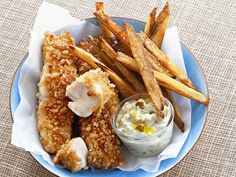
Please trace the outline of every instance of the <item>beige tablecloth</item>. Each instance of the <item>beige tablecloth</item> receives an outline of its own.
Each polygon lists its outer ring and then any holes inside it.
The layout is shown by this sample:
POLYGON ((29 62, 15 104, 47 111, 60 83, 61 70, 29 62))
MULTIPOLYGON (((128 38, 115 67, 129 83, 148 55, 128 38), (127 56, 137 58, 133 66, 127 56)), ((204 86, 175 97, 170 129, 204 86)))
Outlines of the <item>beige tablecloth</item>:
MULTIPOLYGON (((236 3, 232 0, 216 1, 204 0, 195 1, 187 0, 174 0, 170 2, 172 12, 171 25, 175 25, 178 27, 181 40, 192 52, 195 56, 200 64, 205 74, 208 84, 211 99, 207 121, 203 132, 200 138, 190 153, 175 167, 162 176, 170 176, 236 176, 236 79, 236 3)), ((54 176, 35 161, 29 153, 17 148, 10 144, 10 140, 12 121, 10 110, 9 101, 11 83, 16 69, 27 51, 27 47, 29 43, 30 33, 41 0, 1 0, 0 5, 0 105, 0 176, 8 177, 11 176, 54 176)), ((149 11, 156 5, 162 7, 164 2, 153 0, 149 1, 137 0, 114 0, 116 1, 106 1, 107 11, 111 16, 119 16, 130 17, 145 21, 149 11)), ((94 10, 94 2, 83 0, 52 0, 51 2, 67 8, 74 16, 81 19, 91 17, 94 10)))

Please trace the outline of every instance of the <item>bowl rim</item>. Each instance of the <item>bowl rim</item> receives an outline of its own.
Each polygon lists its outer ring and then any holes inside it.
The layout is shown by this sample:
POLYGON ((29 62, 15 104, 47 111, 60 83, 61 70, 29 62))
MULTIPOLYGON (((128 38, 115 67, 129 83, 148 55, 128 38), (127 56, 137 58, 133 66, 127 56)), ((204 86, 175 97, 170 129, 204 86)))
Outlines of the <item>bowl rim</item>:
MULTIPOLYGON (((165 169, 162 173, 158 174, 159 175, 157 176, 162 175, 168 172, 176 166, 187 157, 187 156, 193 149, 202 135, 203 131, 205 128, 208 116, 208 114, 209 110, 210 102, 208 106, 206 106, 206 112, 205 117, 201 131, 198 135, 195 142, 191 145, 189 151, 183 155, 183 157, 179 160, 175 164, 170 166, 169 168, 165 169)), ((11 99, 12 101, 12 96, 13 84, 16 78, 16 74, 21 68, 22 65, 25 61, 28 55, 28 51, 27 51, 16 68, 13 74, 11 85, 9 97, 9 105, 11 118, 13 123, 14 120, 13 115, 12 108, 12 104, 11 99)), ((184 43, 180 41, 181 45, 183 45, 191 55, 192 55, 198 66, 200 68, 204 78, 206 86, 206 93, 205 93, 209 98, 209 93, 208 84, 206 79, 205 74, 199 62, 195 56, 191 51, 184 43)), ((137 21, 142 23, 145 24, 146 22, 134 18, 119 16, 109 16, 113 19, 125 19, 137 21)), ((36 159, 33 153, 29 152, 28 152, 37 162, 38 163, 48 171, 52 173, 53 174, 57 175, 55 172, 47 168, 36 159)), ((82 21, 84 20, 86 21, 94 19, 97 20, 96 17, 90 17, 86 18, 80 20, 82 21)), ((187 137, 186 141, 188 139, 187 137)), ((156 176, 155 174, 154 176, 156 176)))

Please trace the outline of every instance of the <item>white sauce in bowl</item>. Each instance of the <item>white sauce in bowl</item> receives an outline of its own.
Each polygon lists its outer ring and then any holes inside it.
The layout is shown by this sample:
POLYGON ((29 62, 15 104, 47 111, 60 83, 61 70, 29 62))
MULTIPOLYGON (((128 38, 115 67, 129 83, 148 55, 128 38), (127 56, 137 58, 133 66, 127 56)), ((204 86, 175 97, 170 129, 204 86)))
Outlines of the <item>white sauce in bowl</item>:
POLYGON ((117 116, 117 124, 118 124, 117 128, 124 134, 128 136, 137 137, 147 136, 155 133, 162 128, 167 126, 170 115, 170 108, 166 106, 164 106, 164 118, 160 117, 156 112, 156 109, 154 105, 150 99, 146 99, 140 98, 141 99, 131 101, 127 101, 122 107, 117 116))
POLYGON ((174 114, 173 107, 169 101, 164 97, 164 111, 163 109, 164 116, 163 118, 158 115, 154 106, 150 98, 147 98, 147 94, 143 95, 139 94, 128 98, 122 102, 113 116, 112 125, 116 133, 129 151, 136 156, 151 156, 156 155, 162 152, 170 142, 171 140, 173 128, 173 120, 174 114))

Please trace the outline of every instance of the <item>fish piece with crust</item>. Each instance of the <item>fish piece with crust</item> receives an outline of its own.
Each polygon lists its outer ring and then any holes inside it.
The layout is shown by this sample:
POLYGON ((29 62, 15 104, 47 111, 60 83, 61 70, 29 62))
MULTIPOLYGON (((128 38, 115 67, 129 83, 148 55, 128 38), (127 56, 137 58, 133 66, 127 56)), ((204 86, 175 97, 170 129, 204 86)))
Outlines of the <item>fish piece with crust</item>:
POLYGON ((60 148, 62 144, 69 140, 71 136, 72 130, 71 126, 73 121, 73 113, 68 107, 68 99, 65 95, 67 85, 68 85, 74 81, 77 75, 77 70, 75 66, 75 62, 77 59, 69 49, 69 45, 75 44, 74 40, 69 32, 64 32, 59 36, 49 32, 45 32, 45 37, 42 48, 43 56, 43 63, 44 63, 41 74, 40 80, 38 84, 39 92, 37 95, 39 99, 39 103, 37 113, 37 128, 39 132, 40 136, 40 140, 44 149, 48 152, 55 155, 60 148))
POLYGON ((120 141, 114 132, 112 128, 111 121, 112 115, 116 107, 119 103, 119 99, 116 91, 115 90, 115 85, 110 83, 109 77, 108 73, 104 72, 99 68, 89 71, 77 78, 72 84, 67 87, 66 95, 68 95, 72 100, 69 104, 70 109, 75 113, 80 116, 79 121, 79 128, 81 137, 85 142, 88 148, 88 154, 87 158, 88 164, 96 168, 107 169, 114 168, 123 164, 120 149, 120 141))
POLYGON ((86 159, 88 151, 86 146, 85 143, 82 138, 78 137, 76 138, 74 138, 68 141, 64 144, 62 145, 60 150, 57 153, 53 160, 56 165, 62 165, 69 169, 74 173, 79 171, 83 169, 87 169, 87 163, 86 159))

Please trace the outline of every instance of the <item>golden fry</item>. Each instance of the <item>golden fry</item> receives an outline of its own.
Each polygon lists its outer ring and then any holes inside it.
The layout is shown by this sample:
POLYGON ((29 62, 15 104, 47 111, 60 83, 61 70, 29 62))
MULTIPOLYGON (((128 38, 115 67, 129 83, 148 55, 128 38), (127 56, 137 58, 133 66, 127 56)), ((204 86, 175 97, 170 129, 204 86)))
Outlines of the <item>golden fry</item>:
MULTIPOLYGON (((116 58, 116 59, 122 63, 128 68, 134 71, 139 72, 138 69, 137 63, 136 62, 133 58, 128 56, 121 52, 116 53, 118 54, 116 58)), ((170 77, 172 77, 172 73, 171 75, 167 70, 163 70, 163 68, 158 65, 159 64, 155 62, 157 61, 152 57, 154 57, 150 52, 144 49, 144 51, 148 60, 150 63, 153 69, 158 71, 169 76, 170 77)))
POLYGON ((148 17, 145 27, 144 31, 147 36, 149 36, 151 34, 151 30, 152 31, 155 24, 155 21, 157 8, 155 7, 150 13, 148 16, 148 17))
POLYGON ((141 92, 145 92, 146 90, 142 82, 136 77, 134 73, 124 66, 123 64, 116 60, 117 55, 118 55, 106 41, 101 37, 99 37, 100 45, 100 46, 104 51, 107 55, 109 57, 113 60, 116 66, 129 83, 134 87, 136 91, 141 92))
POLYGON ((154 70, 154 75, 160 85, 164 87, 181 95, 196 101, 205 105, 208 105, 209 103, 209 97, 204 95, 201 93, 191 88, 190 88, 174 79, 165 75, 165 74, 155 71, 154 70))
POLYGON ((99 1, 95 3, 96 9, 96 11, 102 10, 103 12, 105 8, 104 7, 104 2, 99 1))
POLYGON ((128 56, 121 52, 116 53, 118 54, 116 58, 116 59, 122 63, 128 68, 134 71, 139 72, 137 63, 133 58, 128 56))
POLYGON ((117 56, 117 54, 114 50, 106 40, 100 36, 99 37, 99 44, 100 48, 104 50, 104 51, 107 55, 109 57, 114 61, 115 61, 115 59, 117 56))
POLYGON ((161 47, 165 32, 169 23, 170 19, 170 12, 169 5, 167 2, 165 6, 158 16, 154 27, 151 35, 150 38, 159 48, 161 47))
POLYGON ((108 56, 98 47, 98 42, 99 44, 97 37, 96 39, 88 40, 90 41, 80 42, 79 47, 80 47, 90 53, 96 58, 107 66, 119 75, 120 74, 121 74, 119 70, 114 63, 115 62, 112 62, 108 56))
MULTIPOLYGON (((203 104, 208 105, 209 101, 209 97, 208 97, 197 91, 188 87, 174 79, 170 77, 165 74, 154 70, 154 75, 160 85, 168 89, 181 95, 194 100, 198 102, 203 104)), ((139 70, 137 62, 132 58, 120 52, 118 52, 118 55, 116 59, 123 63, 125 66, 137 72, 139 72, 139 70)))
MULTIPOLYGON (((102 24, 98 18, 98 21, 101 27, 102 31, 102 35, 105 37, 109 38, 113 38, 114 36, 114 35, 107 27, 103 25, 103 22, 102 24)), ((105 10, 104 3, 102 2, 97 2, 95 3, 96 7, 96 11, 100 11, 104 12, 105 10)))
POLYGON ((95 42, 96 41, 92 40, 93 44, 93 48, 95 52, 99 57, 103 63, 111 69, 118 74, 120 74, 120 73, 117 67, 116 66, 109 58, 98 46, 99 41, 95 42))
POLYGON ((162 92, 164 96, 165 97, 172 103, 174 110, 174 121, 175 123, 182 132, 186 131, 184 129, 184 122, 182 120, 182 116, 178 107, 176 103, 175 102, 174 98, 173 98, 172 94, 167 91, 166 88, 162 87, 162 92))
POLYGON ((160 63, 164 66, 175 76, 183 83, 189 87, 194 89, 197 90, 197 89, 191 81, 178 67, 178 66, 169 59, 155 44, 152 40, 151 40, 142 32, 138 34, 140 38, 143 43, 152 54, 159 59, 160 63))
POLYGON ((149 65, 144 53, 144 49, 142 43, 138 37, 136 33, 130 24, 126 22, 124 22, 124 25, 126 29, 128 38, 130 42, 131 48, 131 50, 136 61, 138 65, 139 71, 139 72, 141 75, 145 84, 147 91, 156 107, 158 113, 162 116, 163 116, 163 112, 162 111, 164 104, 162 93, 160 89, 159 84, 157 83, 155 78, 153 74, 153 70, 149 65))
MULTIPOLYGON (((125 32, 122 28, 110 19, 110 17, 99 11, 94 13, 97 18, 101 20, 100 21, 110 29, 122 43, 124 48, 129 49, 130 49, 130 46, 129 41, 125 32)), ((173 76, 172 74, 168 72, 168 70, 156 61, 155 57, 151 54, 148 50, 144 49, 148 58, 148 60, 152 60, 150 61, 151 63, 153 68, 161 72, 163 72, 169 75, 169 76, 173 76)))
POLYGON ((142 82, 134 75, 134 73, 127 68, 121 63, 117 61, 115 61, 116 65, 118 68, 122 73, 125 77, 128 82, 134 87, 136 91, 142 93, 142 92, 146 92, 146 89, 142 82))
POLYGON ((125 32, 119 25, 112 21, 112 19, 107 15, 103 12, 101 11, 96 11, 94 14, 101 23, 109 29, 112 33, 116 35, 116 36, 121 42, 124 46, 122 46, 128 49, 129 49, 129 41, 125 32))
POLYGON ((110 78, 120 91, 123 97, 127 97, 133 95, 135 92, 133 88, 128 83, 123 80, 114 72, 108 68, 108 67, 98 60, 92 55, 81 48, 71 45, 70 44, 70 48, 79 58, 87 63, 95 69, 100 67, 101 68, 108 73, 110 78))
POLYGON ((153 69, 165 74, 171 77, 173 77, 173 74, 172 74, 162 65, 161 64, 156 58, 156 57, 149 52, 145 47, 144 50, 145 54, 153 69))

